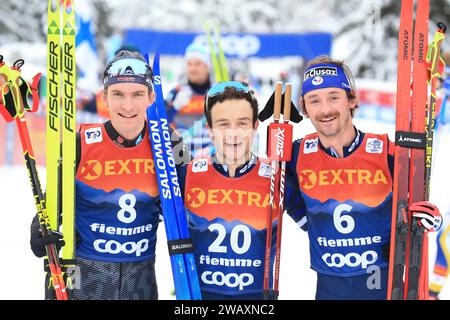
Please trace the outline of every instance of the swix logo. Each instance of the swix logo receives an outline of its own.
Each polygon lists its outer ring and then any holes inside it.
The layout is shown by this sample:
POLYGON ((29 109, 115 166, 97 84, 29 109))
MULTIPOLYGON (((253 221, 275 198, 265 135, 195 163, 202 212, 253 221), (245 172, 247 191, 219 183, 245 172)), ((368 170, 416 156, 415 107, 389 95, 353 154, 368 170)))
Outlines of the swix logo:
POLYGON ((277 128, 276 139, 276 155, 280 157, 283 157, 284 155, 284 151, 285 129, 277 128))
POLYGON ((186 200, 187 205, 195 209, 207 204, 208 205, 223 205, 225 204, 236 205, 255 206, 261 208, 267 207, 269 203, 269 195, 243 190, 238 190, 212 189, 204 190, 200 188, 193 188, 188 190, 186 200))
POLYGON ((85 131, 85 136, 86 144, 90 144, 95 143, 102 142, 102 132, 100 127, 96 127, 98 128, 92 128, 85 131))
POLYGON ((161 84, 161 76, 159 75, 154 75, 154 84, 158 85, 161 84))
POLYGON ((81 176, 82 178, 90 181, 95 180, 102 176, 110 176, 131 175, 143 173, 146 174, 155 174, 154 163, 152 159, 127 159, 125 160, 109 160, 101 162, 97 160, 89 160, 83 163, 81 170, 81 176))
POLYGON ((308 190, 318 186, 339 185, 351 185, 356 184, 360 185, 369 184, 369 185, 376 184, 387 184, 388 180, 381 169, 373 171, 361 169, 354 169, 320 170, 316 172, 312 170, 306 169, 299 172, 299 179, 300 185, 303 189, 308 190))

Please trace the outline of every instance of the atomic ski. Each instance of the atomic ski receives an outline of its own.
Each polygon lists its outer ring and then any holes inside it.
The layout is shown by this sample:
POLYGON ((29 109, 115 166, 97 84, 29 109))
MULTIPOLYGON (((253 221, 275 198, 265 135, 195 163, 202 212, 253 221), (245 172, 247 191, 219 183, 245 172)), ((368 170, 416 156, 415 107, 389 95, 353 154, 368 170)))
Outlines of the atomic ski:
POLYGON ((402 0, 398 46, 398 64, 395 147, 394 153, 393 200, 391 232, 391 243, 388 288, 388 299, 398 300, 409 299, 407 300, 427 299, 428 292, 427 239, 426 229, 420 224, 418 219, 414 218, 408 208, 412 203, 429 199, 425 190, 425 181, 430 178, 425 175, 426 156, 425 150, 429 148, 427 141, 430 135, 426 133, 425 122, 426 118, 428 90, 427 55, 429 0, 418 0, 414 28, 414 47, 412 42, 414 0, 402 0))
POLYGON ((147 108, 147 113, 149 136, 153 154, 157 176, 164 221, 168 243, 170 257, 175 288, 175 293, 178 300, 200 300, 201 296, 200 287, 193 252, 193 246, 189 231, 185 209, 183 203, 180 186, 172 150, 171 136, 170 132, 163 98, 159 62, 159 54, 156 54, 153 65, 154 81, 154 85, 156 96, 155 102, 147 108))

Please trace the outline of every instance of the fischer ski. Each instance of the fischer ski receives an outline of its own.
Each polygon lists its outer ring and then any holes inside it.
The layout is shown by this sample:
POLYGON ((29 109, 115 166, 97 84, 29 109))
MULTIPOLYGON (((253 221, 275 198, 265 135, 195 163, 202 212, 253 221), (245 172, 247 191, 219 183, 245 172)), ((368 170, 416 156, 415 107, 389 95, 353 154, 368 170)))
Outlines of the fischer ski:
POLYGON ((62 228, 63 238, 66 244, 63 248, 62 256, 64 260, 75 260, 75 215, 75 183, 76 141, 76 74, 75 45, 75 15, 74 2, 70 0, 65 0, 62 12, 63 22, 61 30, 62 34, 62 111, 63 116, 62 121, 62 204, 62 228))
POLYGON ((201 300, 201 293, 200 288, 193 251, 193 245, 190 236, 186 214, 182 198, 175 162, 173 155, 170 132, 163 98, 159 62, 159 54, 157 53, 153 61, 154 84, 156 96, 155 102, 147 108, 147 113, 149 136, 156 170, 164 221, 168 243, 170 257, 175 288, 175 293, 178 300, 201 300))
POLYGON ((60 124, 61 120, 60 115, 61 102, 60 95, 60 67, 61 63, 60 28, 60 10, 59 1, 48 0, 48 18, 47 41, 47 73, 46 90, 47 94, 46 135, 46 201, 49 218, 49 222, 52 230, 58 230, 58 213, 60 210, 58 208, 58 165, 60 158, 60 124))
POLYGON ((59 0, 48 0, 47 58, 47 91, 46 160, 47 178, 45 199, 48 206, 50 228, 54 231, 59 231, 62 223, 62 232, 65 245, 62 250, 62 258, 61 262, 66 272, 68 287, 72 288, 72 280, 68 271, 75 263, 75 183, 76 135, 76 71, 75 48, 75 16, 74 1, 68 0, 61 1, 61 6, 59 0))

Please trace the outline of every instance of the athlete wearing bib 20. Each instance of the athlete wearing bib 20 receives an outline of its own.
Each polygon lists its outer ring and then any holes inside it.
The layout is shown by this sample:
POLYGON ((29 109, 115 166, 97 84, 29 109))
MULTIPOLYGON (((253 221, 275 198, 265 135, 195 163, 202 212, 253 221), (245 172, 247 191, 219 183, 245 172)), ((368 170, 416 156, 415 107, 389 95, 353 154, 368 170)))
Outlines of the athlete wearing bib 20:
MULTIPOLYGON (((266 245, 267 215, 269 203, 270 175, 270 165, 257 159, 250 151, 257 123, 258 104, 247 85, 232 81, 217 84, 211 88, 205 100, 205 113, 216 153, 213 157, 196 159, 187 166, 184 184, 184 198, 189 217, 189 226, 194 245, 194 251, 203 299, 220 299, 224 300, 245 299, 262 299, 265 249, 266 245)), ((298 187, 294 179, 288 177, 286 181, 285 207, 294 221, 298 221, 295 207, 304 208, 300 203, 298 187)), ((273 222, 272 263, 275 252, 276 222, 273 222)))
MULTIPOLYGON (((266 237, 266 224, 269 195, 267 191, 270 186, 270 167, 267 163, 258 161, 254 155, 249 161, 239 168, 235 177, 230 177, 224 167, 210 158, 196 159, 186 168, 185 197, 185 204, 188 211, 191 236, 195 245, 194 251, 197 263, 197 269, 201 285, 203 299, 262 299, 263 274, 266 237)), ((285 197, 289 212, 293 211, 292 204, 298 200, 298 194, 293 190, 298 190, 293 179, 287 178, 285 197)), ((276 223, 273 223, 274 232, 271 251, 272 263, 275 253, 276 223)), ((297 221, 294 215, 290 216, 297 221)))
MULTIPOLYGON (((388 256, 392 208, 392 180, 394 147, 385 134, 363 133, 354 127, 352 117, 358 106, 355 86, 351 72, 344 63, 325 56, 314 58, 306 67, 302 89, 302 112, 309 117, 317 132, 293 143, 293 159, 288 166, 289 171, 297 178, 301 194, 306 207, 307 227, 310 243, 311 268, 317 272, 317 284, 316 299, 387 299, 388 256)), ((413 215, 422 218, 421 222, 426 226, 436 217, 440 216, 439 211, 426 202, 414 204, 413 215)))

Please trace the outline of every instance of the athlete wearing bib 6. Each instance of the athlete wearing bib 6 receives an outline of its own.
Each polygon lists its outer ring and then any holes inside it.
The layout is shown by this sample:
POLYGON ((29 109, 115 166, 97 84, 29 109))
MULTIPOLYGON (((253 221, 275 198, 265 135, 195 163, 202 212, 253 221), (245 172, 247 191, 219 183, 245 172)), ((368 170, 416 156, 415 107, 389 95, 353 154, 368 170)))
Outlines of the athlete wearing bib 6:
MULTIPOLYGON (((306 68, 302 88, 302 111, 311 121, 317 131, 293 143, 293 157, 287 168, 297 179, 306 209, 304 222, 308 232, 310 243, 311 268, 317 272, 317 284, 316 299, 387 299, 387 274, 392 205, 393 145, 386 134, 365 133, 354 126, 353 115, 358 107, 354 79, 348 67, 341 61, 334 60, 326 56, 320 56, 309 62, 306 68)), ((437 208, 432 212, 428 211, 426 203, 418 203, 414 208, 413 214, 423 219, 423 226, 440 214, 437 208)))

